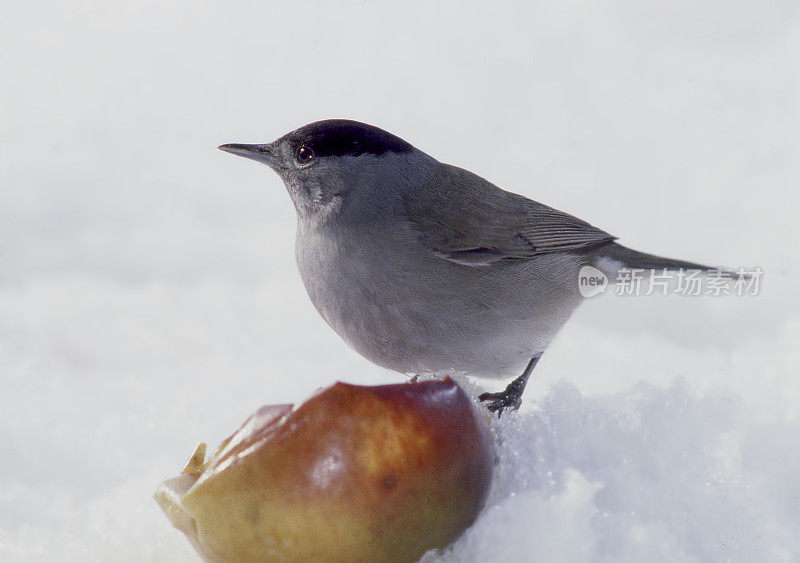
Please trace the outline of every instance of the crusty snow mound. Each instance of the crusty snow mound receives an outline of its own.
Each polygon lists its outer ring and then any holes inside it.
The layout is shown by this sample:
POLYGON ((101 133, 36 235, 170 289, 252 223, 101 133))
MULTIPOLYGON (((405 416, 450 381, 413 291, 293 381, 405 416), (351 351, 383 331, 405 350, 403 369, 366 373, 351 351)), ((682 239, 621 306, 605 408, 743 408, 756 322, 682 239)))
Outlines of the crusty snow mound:
POLYGON ((664 389, 643 383, 626 392, 585 398, 571 383, 557 384, 534 412, 502 417, 496 427, 499 444, 499 462, 493 492, 488 505, 472 528, 442 556, 429 554, 426 561, 651 561, 655 560, 710 561, 798 560, 800 552, 797 536, 800 525, 800 448, 795 429, 760 421, 732 394, 721 391, 698 396, 681 380, 664 389))

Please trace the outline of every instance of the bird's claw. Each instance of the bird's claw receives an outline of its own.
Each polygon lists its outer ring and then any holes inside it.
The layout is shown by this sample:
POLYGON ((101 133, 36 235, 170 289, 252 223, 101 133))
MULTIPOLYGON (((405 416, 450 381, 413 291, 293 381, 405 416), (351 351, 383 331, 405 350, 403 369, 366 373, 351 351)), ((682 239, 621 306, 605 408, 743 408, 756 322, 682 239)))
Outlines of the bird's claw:
POLYGON ((521 405, 521 395, 512 389, 507 389, 503 391, 492 393, 483 393, 478 397, 480 401, 491 401, 485 407, 492 413, 497 412, 498 419, 504 410, 508 408, 514 410, 518 410, 521 405))

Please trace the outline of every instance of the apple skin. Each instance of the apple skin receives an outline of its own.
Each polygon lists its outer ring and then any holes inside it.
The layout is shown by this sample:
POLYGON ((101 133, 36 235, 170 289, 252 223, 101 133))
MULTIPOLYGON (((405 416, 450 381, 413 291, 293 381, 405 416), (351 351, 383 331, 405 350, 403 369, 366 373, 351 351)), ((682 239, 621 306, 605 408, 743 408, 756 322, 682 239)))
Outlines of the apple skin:
POLYGON ((170 511, 186 512, 176 520, 161 500, 169 491, 160 490, 156 496, 176 526, 184 530, 200 553, 210 561, 415 561, 430 549, 447 546, 472 523, 484 505, 490 486, 495 460, 494 443, 486 420, 458 385, 450 379, 368 387, 336 383, 293 410, 290 405, 263 407, 223 444, 206 464, 190 463, 184 475, 172 480, 170 511))

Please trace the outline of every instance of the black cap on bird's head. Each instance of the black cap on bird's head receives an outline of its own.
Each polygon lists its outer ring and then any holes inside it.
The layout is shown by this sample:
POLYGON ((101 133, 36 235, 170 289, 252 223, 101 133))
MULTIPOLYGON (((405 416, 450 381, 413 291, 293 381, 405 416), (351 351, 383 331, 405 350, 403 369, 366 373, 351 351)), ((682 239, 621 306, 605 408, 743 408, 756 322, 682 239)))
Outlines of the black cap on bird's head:
POLYGON ((388 152, 399 153, 410 152, 414 147, 400 138, 377 127, 351 120, 332 119, 311 123, 287 134, 272 143, 260 145, 228 144, 220 146, 221 150, 263 162, 275 167, 280 164, 289 165, 279 154, 281 145, 287 145, 297 165, 307 165, 314 159, 332 156, 341 157, 366 154, 380 156, 388 152))
POLYGON ((355 121, 335 119, 320 121, 310 124, 289 133, 286 137, 298 145, 308 146, 318 157, 331 156, 357 156, 365 153, 379 156, 387 152, 395 152, 400 153, 414 150, 411 145, 398 137, 379 128, 355 121))

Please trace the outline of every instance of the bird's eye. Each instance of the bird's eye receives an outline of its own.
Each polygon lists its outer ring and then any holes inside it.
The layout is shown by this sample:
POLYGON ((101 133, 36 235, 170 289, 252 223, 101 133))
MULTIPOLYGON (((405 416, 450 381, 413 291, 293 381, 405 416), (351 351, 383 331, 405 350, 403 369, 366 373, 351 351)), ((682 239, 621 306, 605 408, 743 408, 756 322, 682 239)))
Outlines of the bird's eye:
POLYGON ((295 156, 296 160, 299 164, 307 164, 312 160, 314 156, 313 151, 309 147, 305 146, 301 146, 297 148, 295 156))

